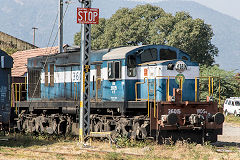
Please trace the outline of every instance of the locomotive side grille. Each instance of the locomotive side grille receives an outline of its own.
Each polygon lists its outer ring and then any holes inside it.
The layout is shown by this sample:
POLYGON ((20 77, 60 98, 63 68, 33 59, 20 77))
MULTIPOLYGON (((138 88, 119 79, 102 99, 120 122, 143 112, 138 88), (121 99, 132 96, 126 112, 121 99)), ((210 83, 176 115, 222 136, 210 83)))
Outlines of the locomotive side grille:
POLYGON ((40 77, 40 70, 33 69, 29 69, 28 72, 28 96, 31 98, 40 98, 40 92, 41 94, 40 85, 41 84, 40 77))

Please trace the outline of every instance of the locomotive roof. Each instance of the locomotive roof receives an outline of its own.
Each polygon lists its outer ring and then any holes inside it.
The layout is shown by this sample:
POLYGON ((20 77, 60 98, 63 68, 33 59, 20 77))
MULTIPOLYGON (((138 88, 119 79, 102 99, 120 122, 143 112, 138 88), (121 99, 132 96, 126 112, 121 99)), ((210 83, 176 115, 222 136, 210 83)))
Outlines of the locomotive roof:
POLYGON ((127 54, 132 51, 136 49, 143 48, 155 47, 159 47, 163 49, 168 49, 173 50, 177 52, 181 52, 182 53, 190 58, 190 56, 188 54, 181 50, 177 48, 165 45, 141 45, 139 46, 131 46, 115 48, 110 50, 109 52, 104 55, 103 54, 102 60, 106 60, 121 59, 125 59, 127 54))
POLYGON ((102 59, 104 60, 119 59, 123 59, 125 58, 127 53, 137 48, 143 47, 141 46, 129 46, 127 47, 121 47, 113 49, 109 52, 104 55, 102 59))

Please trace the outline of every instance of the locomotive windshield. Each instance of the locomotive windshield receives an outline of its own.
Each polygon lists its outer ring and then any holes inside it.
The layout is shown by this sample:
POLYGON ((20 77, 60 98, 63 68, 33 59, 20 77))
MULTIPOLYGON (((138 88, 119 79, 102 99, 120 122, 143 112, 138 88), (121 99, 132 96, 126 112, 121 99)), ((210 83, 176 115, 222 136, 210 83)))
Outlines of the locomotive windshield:
POLYGON ((157 49, 155 48, 150 48, 152 49, 147 49, 142 52, 141 55, 141 61, 142 63, 146 62, 153 61, 157 60, 157 49))
POLYGON ((160 52, 160 60, 170 60, 177 59, 177 55, 176 52, 168 49, 161 49, 160 52))

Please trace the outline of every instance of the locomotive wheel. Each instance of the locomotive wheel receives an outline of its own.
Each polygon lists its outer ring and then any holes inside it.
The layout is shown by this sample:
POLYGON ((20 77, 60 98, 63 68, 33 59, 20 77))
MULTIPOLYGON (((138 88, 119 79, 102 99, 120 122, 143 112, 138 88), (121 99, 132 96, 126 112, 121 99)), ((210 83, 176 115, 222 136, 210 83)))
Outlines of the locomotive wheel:
POLYGON ((99 122, 96 122, 98 123, 94 125, 94 132, 101 132, 102 131, 101 127, 102 129, 102 124, 99 120, 99 122))
POLYGON ((131 139, 135 140, 137 136, 139 131, 138 132, 139 127, 139 123, 137 122, 136 121, 132 128, 131 139))
POLYGON ((119 137, 120 134, 118 134, 120 133, 115 130, 111 132, 111 137, 113 140, 114 142, 118 136, 119 137))

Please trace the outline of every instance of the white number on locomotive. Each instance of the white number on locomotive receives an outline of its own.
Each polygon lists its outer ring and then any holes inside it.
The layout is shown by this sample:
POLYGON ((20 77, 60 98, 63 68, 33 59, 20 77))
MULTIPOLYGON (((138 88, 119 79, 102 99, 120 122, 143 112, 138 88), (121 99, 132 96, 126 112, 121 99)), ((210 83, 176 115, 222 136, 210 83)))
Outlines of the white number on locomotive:
POLYGON ((181 110, 179 109, 168 109, 168 114, 174 113, 177 114, 181 114, 181 110))
POLYGON ((204 109, 197 109, 197 114, 207 114, 207 111, 204 109))

